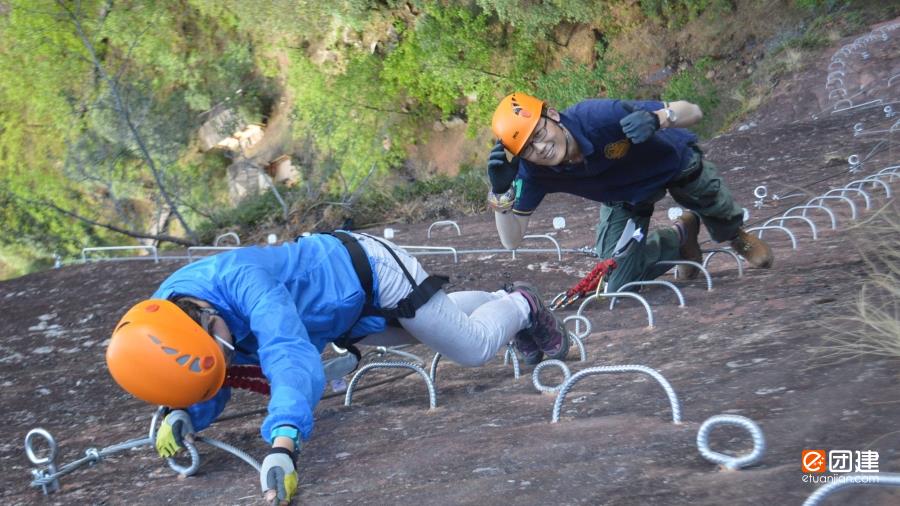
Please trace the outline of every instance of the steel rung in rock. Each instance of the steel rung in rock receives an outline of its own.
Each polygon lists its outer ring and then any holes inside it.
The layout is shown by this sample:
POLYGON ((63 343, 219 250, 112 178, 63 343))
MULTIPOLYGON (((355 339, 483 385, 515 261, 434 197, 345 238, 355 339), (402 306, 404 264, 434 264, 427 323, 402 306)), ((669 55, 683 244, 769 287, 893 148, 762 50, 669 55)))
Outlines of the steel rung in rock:
POLYGON ((746 233, 754 232, 758 232, 758 236, 761 240, 765 230, 778 230, 782 231, 787 234, 791 241, 792 245, 792 249, 797 250, 797 243, 796 238, 789 228, 783 226, 777 225, 770 225, 766 226, 762 226, 752 227, 745 230, 746 233))
POLYGON ((851 210, 851 219, 856 220, 857 218, 857 209, 855 203, 849 198, 845 196, 818 196, 809 201, 804 205, 810 206, 817 202, 821 203, 821 201, 830 199, 837 200, 841 200, 847 203, 851 210))
POLYGON ((573 333, 579 338, 583 339, 590 335, 592 331, 592 326, 591 322, 588 318, 581 315, 572 315, 563 319, 564 326, 570 321, 575 321, 575 328, 573 333), (585 326, 585 331, 581 333, 580 326, 583 322, 585 326))
POLYGON ((812 234, 812 238, 814 241, 818 239, 818 235, 816 226, 810 219, 803 216, 781 216, 772 218, 763 223, 763 227, 769 226, 770 223, 777 221, 779 226, 783 226, 784 221, 789 220, 799 220, 803 221, 809 225, 811 229, 812 234))
POLYGON ((871 201, 868 193, 863 190, 859 188, 851 188, 843 187, 828 191, 822 196, 829 196, 834 193, 839 192, 842 196, 846 195, 846 191, 854 191, 861 195, 865 202, 865 208, 870 210, 871 206, 871 201))
POLYGON ((592 375, 603 374, 629 372, 639 372, 650 376, 658 382, 664 390, 669 400, 672 411, 673 423, 679 424, 681 420, 681 411, 679 402, 673 389, 667 380, 657 371, 651 368, 640 365, 623 365, 619 366, 606 366, 594 367, 582 370, 572 376, 564 382, 559 391, 553 408, 552 419, 552 423, 558 423, 563 403, 568 392, 576 383, 585 377, 592 375))
POLYGON ((848 188, 853 185, 859 185, 860 189, 864 185, 868 183, 874 188, 876 184, 881 185, 881 186, 885 193, 885 198, 890 198, 892 194, 891 190, 889 185, 880 179, 883 176, 877 175, 872 175, 862 179, 853 181, 846 185, 848 188))
POLYGON ((392 347, 376 346, 376 352, 382 357, 388 354, 396 355, 419 363, 423 365, 425 364, 424 359, 414 354, 407 352, 392 347))
POLYGON ((582 339, 573 333, 572 332, 568 332, 569 337, 571 341, 574 341, 579 351, 580 358, 579 361, 584 363, 587 359, 587 353, 583 343, 582 339))
MULTIPOLYGON (((681 292, 673 283, 662 280, 650 280, 646 281, 633 281, 625 284, 619 287, 619 291, 623 291, 627 288, 637 286, 663 286, 671 289, 675 293, 679 303, 679 307, 685 307, 685 301, 681 292)), ((616 297, 611 297, 609 309, 612 310, 615 306, 617 299, 616 297)))
POLYGON ((610 292, 591 295, 582 302, 576 314, 578 316, 583 316, 584 309, 587 304, 593 300, 599 300, 600 298, 619 297, 626 297, 636 299, 643 305, 647 315, 649 327, 653 327, 654 323, 652 310, 648 302, 644 298, 637 294, 630 292, 610 292))
POLYGON ((839 476, 840 481, 836 480, 820 487, 808 497, 802 506, 818 506, 823 501, 825 497, 838 490, 846 488, 866 486, 877 487, 900 487, 900 474, 894 473, 853 473, 839 476))
POLYGON ((434 227, 439 226, 451 226, 455 228, 457 232, 457 236, 461 236, 461 231, 459 225, 455 221, 449 220, 443 220, 437 221, 432 223, 427 230, 427 238, 431 238, 431 232, 434 227))
POLYGON ((830 219, 832 231, 837 229, 837 221, 835 216, 832 210, 828 206, 822 205, 802 205, 800 206, 795 206, 789 209, 781 215, 785 217, 789 217, 791 212, 795 210, 801 210, 801 216, 807 217, 807 211, 811 209, 820 209, 827 213, 830 219))
POLYGON ((674 260, 670 261, 659 261, 654 265, 672 265, 676 266, 681 265, 688 265, 693 266, 700 270, 703 274, 706 280, 707 284, 707 290, 710 291, 713 289, 713 284, 712 279, 709 273, 705 267, 701 264, 697 262, 686 260, 674 260))
POLYGON ((504 360, 503 365, 506 366, 509 362, 511 360, 513 367, 514 375, 514 379, 517 380, 520 378, 520 367, 518 357, 515 351, 514 346, 510 341, 504 354, 504 360))
POLYGON ((430 409, 435 409, 437 406, 437 394, 433 383, 427 372, 423 369, 419 365, 407 362, 377 362, 368 364, 360 368, 352 378, 347 388, 344 405, 351 406, 353 390, 363 375, 373 369, 381 368, 392 369, 410 369, 414 371, 422 377, 426 383, 428 389, 430 409))
POLYGON ((733 250, 729 249, 720 248, 718 249, 702 250, 702 253, 709 253, 705 257, 702 264, 705 269, 708 269, 708 264, 712 257, 719 253, 727 254, 735 260, 737 266, 738 272, 738 277, 743 277, 743 266, 740 257, 733 250))
POLYGON ((437 367, 442 356, 440 353, 435 353, 431 363, 429 374, 430 379, 434 383, 436 380, 436 375, 437 367))
MULTIPOLYGON (((559 244, 556 239, 549 235, 545 234, 536 234, 534 235, 527 235, 523 236, 523 240, 530 239, 546 239, 550 241, 554 244, 558 257, 559 262, 563 260, 561 255, 562 251, 559 244)), ((512 258, 515 259, 516 257, 516 251, 514 248, 512 251, 512 258)))
POLYGON ((703 457, 712 462, 734 470, 749 466, 759 461, 765 452, 766 444, 762 429, 752 420, 743 416, 733 415, 716 415, 704 421, 698 431, 696 440, 698 449, 703 457), (750 433, 754 446, 752 452, 746 455, 737 457, 716 452, 709 448, 709 435, 713 428, 720 425, 730 425, 742 427, 750 433))
POLYGON ((566 364, 559 360, 545 360, 538 364, 533 370, 532 377, 533 385, 538 391, 550 393, 557 392, 571 376, 571 372, 566 364), (545 368, 551 366, 557 367, 562 370, 564 377, 563 381, 558 385, 554 387, 549 387, 542 384, 540 380, 540 372, 545 368))

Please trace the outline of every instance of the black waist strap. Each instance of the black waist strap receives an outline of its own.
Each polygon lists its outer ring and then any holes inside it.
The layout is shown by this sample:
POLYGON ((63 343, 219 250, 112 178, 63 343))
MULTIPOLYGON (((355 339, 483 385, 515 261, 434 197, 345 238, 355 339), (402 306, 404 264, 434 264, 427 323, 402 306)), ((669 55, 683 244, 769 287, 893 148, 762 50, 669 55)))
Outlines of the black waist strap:
MULTIPOLYGON (((369 235, 366 236, 382 245, 391 255, 400 267, 413 289, 408 296, 399 301, 395 308, 377 308, 374 303, 373 275, 368 257, 356 238, 346 232, 336 231, 330 234, 340 240, 350 255, 353 267, 365 292, 365 302, 361 317, 372 316, 379 316, 385 318, 389 324, 395 323, 398 318, 413 318, 417 310, 422 306, 450 280, 447 276, 429 275, 421 284, 417 284, 414 278, 408 271, 403 263, 391 247, 380 240, 369 235)), ((334 342, 342 348, 347 348, 365 337, 351 338, 345 335, 334 342)))

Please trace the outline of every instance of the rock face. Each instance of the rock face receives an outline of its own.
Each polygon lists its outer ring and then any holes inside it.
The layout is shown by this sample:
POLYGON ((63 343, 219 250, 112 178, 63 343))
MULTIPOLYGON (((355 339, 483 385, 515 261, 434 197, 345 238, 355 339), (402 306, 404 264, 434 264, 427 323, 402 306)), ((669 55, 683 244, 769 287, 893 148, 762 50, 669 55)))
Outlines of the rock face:
MULTIPOLYGON (((594 302, 585 309, 594 329, 585 339, 588 359, 580 363, 574 347, 567 361, 573 372, 595 365, 640 364, 656 369, 669 381, 680 399, 684 422, 675 426, 664 394, 656 383, 634 374, 586 378, 569 393, 558 424, 549 423, 554 397, 534 391, 528 373, 517 381, 501 360, 470 370, 443 361, 437 370, 438 409, 429 412, 425 384, 415 375, 356 392, 350 409, 330 390, 316 410, 317 429, 300 456, 299 504, 514 504, 721 505, 798 504, 816 488, 800 471, 802 450, 878 450, 881 472, 900 471, 897 388, 900 360, 882 357, 824 358, 829 336, 838 335, 838 317, 849 315, 867 272, 851 228, 886 203, 883 188, 865 186, 871 208, 857 191, 848 194, 859 214, 855 222, 846 201, 828 203, 838 224, 835 231, 824 211, 809 212, 819 236, 814 241, 808 223, 786 223, 797 237, 796 250, 784 232, 765 232, 777 255, 772 271, 746 270, 741 278, 731 258, 718 254, 709 264, 714 286, 709 292, 703 280, 681 281, 665 275, 683 291, 687 307, 679 307, 672 292, 657 286, 640 292, 651 303, 656 326, 648 329, 645 310, 634 301, 622 300, 613 311, 594 302), (769 448, 759 464, 740 472, 724 472, 699 456, 694 438, 706 418, 723 412, 755 419, 765 433, 769 448)), ((81 457, 86 447, 103 447, 145 434, 153 408, 127 396, 112 381, 104 367, 105 343, 119 316, 181 264, 172 260, 86 264, 47 271, 0 283, 0 380, 3 390, 0 496, 3 504, 35 504, 46 500, 28 486, 30 465, 21 445, 27 431, 39 425, 53 433, 60 445, 59 466, 81 457)), ((717 137, 704 145, 707 158, 717 165, 738 202, 750 210, 749 225, 757 225, 834 187, 898 164, 895 136, 853 134, 857 122, 872 132, 894 123, 878 108, 854 108, 835 113, 824 89, 833 50, 778 86, 773 100, 751 119, 758 127, 717 137), (853 153, 864 159, 860 172, 851 174, 845 159, 853 153), (766 184, 769 196, 755 206, 754 188, 766 184)), ((60 503, 194 504, 253 503, 259 496, 257 475, 244 462, 208 446, 200 446, 203 462, 198 475, 180 481, 149 448, 129 451, 61 478, 62 489, 50 499, 60 503)), ((547 298, 571 287, 597 260, 577 253, 554 254, 521 252, 514 258, 508 253, 461 254, 457 264, 448 256, 421 256, 428 271, 452 275, 450 290, 489 289, 520 279, 533 281, 547 298)), ((568 196, 549 195, 533 217, 530 233, 551 233, 564 249, 592 245, 599 204, 568 196), (555 231, 550 223, 556 216, 566 216, 567 228, 555 231)), ((461 237, 451 228, 435 227, 427 240, 428 222, 395 229, 397 244, 426 244, 471 249, 501 248, 491 215, 460 219, 461 237)), ((900 29, 883 41, 866 45, 869 58, 847 57, 852 74, 844 84, 854 94, 854 76, 865 72, 877 76, 865 89, 867 96, 896 101, 898 87, 886 85, 900 70, 900 29)), ((262 458, 266 450, 258 435, 259 414, 220 422, 206 432, 262 458)), ((899 491, 850 489, 835 494, 832 504, 899 504, 899 491)), ((712 432, 711 447, 720 452, 746 453, 751 445, 749 436, 737 429, 721 428, 712 432)), ((263 397, 237 391, 226 414, 266 407, 263 397)), ((670 226, 665 212, 673 203, 668 198, 658 204, 653 226, 670 226)), ((365 376, 362 388, 398 373, 392 371, 365 376)), ((431 352, 419 346, 404 350, 429 360, 431 352)), ((541 377, 545 384, 556 384, 560 375, 550 370, 541 377)), ((526 247, 548 247, 537 238, 526 247)), ((560 311, 563 317, 576 313, 573 307, 560 311)))

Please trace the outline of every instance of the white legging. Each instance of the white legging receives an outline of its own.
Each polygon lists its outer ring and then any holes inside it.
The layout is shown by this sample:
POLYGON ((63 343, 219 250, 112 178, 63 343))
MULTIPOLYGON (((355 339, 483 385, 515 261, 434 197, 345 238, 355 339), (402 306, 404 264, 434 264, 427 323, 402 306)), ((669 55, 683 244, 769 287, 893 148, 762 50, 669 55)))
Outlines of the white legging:
MULTIPOLYGON (((482 365, 496 355, 500 348, 513 339, 517 332, 527 327, 529 323, 529 303, 518 293, 470 291, 455 292, 448 294, 441 290, 433 295, 429 301, 417 310, 414 318, 398 320, 402 328, 390 327, 384 332, 366 337, 360 344, 388 346, 422 343, 457 364, 472 367, 482 365)), ((354 234, 374 265, 374 274, 379 284, 379 302, 382 307, 391 308, 408 295, 412 288, 396 261, 383 245, 366 236, 354 234)), ((387 241, 379 239, 391 247, 418 284, 428 276, 419 262, 403 250, 387 241)))

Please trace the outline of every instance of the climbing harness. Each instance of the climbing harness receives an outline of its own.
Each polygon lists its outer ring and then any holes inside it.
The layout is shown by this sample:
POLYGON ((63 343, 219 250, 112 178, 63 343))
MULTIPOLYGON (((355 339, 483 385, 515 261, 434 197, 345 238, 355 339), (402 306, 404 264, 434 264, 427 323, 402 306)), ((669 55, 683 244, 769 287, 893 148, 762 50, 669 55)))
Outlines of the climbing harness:
POLYGON ((589 292, 600 293, 601 288, 605 277, 618 266, 615 259, 610 258, 597 263, 593 269, 583 278, 570 289, 557 295, 550 303, 550 309, 555 310, 567 307, 583 297, 587 296, 589 292))
MULTIPOLYGON (((391 324, 395 324, 399 318, 413 318, 417 310, 422 306, 450 280, 447 276, 431 275, 418 284, 415 279, 409 272, 394 250, 387 244, 377 238, 366 234, 362 234, 383 246, 394 259, 413 289, 406 297, 398 302, 396 308, 380 308, 375 305, 374 294, 374 279, 368 257, 356 238, 346 232, 336 231, 329 234, 339 239, 348 252, 354 269, 365 292, 365 301, 361 317, 372 316, 384 317, 391 324)), ((348 350, 367 336, 351 337, 348 333, 335 340, 335 345, 348 350)))

